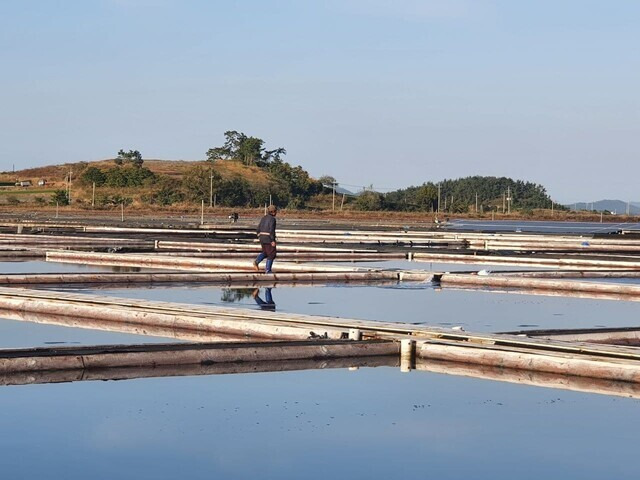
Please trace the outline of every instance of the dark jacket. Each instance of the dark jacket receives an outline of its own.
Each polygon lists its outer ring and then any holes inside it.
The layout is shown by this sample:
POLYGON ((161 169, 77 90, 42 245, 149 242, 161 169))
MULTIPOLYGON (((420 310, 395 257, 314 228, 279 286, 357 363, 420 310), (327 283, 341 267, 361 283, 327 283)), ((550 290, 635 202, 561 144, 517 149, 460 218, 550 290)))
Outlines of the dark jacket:
POLYGON ((276 241, 276 219, 273 215, 267 214, 261 220, 258 226, 257 231, 258 237, 261 244, 269 244, 276 241))

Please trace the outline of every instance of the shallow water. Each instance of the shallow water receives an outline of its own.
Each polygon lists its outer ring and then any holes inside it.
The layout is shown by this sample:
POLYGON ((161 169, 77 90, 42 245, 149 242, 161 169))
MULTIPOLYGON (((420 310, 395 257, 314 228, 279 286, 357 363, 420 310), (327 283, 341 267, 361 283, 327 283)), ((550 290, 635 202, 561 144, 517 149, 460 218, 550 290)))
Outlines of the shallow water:
MULTIPOLYGON (((633 302, 544 296, 473 290, 440 289, 428 284, 416 284, 406 283, 390 286, 280 286, 273 288, 271 292, 277 311, 284 312, 324 315, 383 321, 425 324, 439 326, 462 326, 468 331, 502 331, 532 328, 585 328, 601 326, 640 326, 638 315, 639 304, 633 302)), ((151 288, 127 288, 83 289, 78 292, 121 297, 209 305, 240 306, 246 308, 260 308, 252 296, 255 288, 233 289, 207 286, 166 286, 158 285, 151 288)), ((263 286, 258 291, 260 299, 266 300, 266 290, 263 286)))
POLYGON ((636 465, 626 459, 635 458, 640 403, 636 400, 554 390, 421 372, 402 374, 395 368, 336 370, 150 379, 115 382, 90 382, 0 388, 0 416, 3 474, 8 478, 120 479, 189 479, 315 479, 342 478, 359 479, 411 477, 453 479, 485 478, 500 479, 579 478, 584 479, 637 478, 636 465))
POLYGON ((0 348, 23 348, 105 344, 118 344, 176 342, 175 339, 132 334, 67 327, 55 325, 51 325, 4 319, 0 317, 0 348))
POLYGON ((0 262, 0 273, 80 273, 103 272, 132 272, 151 271, 151 269, 145 269, 137 267, 102 266, 96 265, 74 264, 67 263, 49 262, 40 260, 36 261, 28 261, 0 262))
MULTIPOLYGON (((640 426, 640 402, 633 399, 542 388, 424 372, 400 373, 397 367, 374 368, 157 378, 121 381, 68 383, 0 387, 0 457, 6 478, 111 479, 115 478, 158 479, 325 479, 330 478, 373 479, 405 476, 450 479, 490 478, 496 480, 553 478, 616 479, 636 478, 635 456, 637 431, 640 426)), ((557 328, 637 325, 637 303, 444 289, 427 284, 404 284, 392 286, 345 286, 301 287, 279 286, 270 290, 278 311, 450 326, 463 325, 467 331, 498 331, 532 328, 557 328)), ((176 302, 260 308, 253 296, 255 289, 161 285, 148 288, 90 288, 78 292, 176 302)), ((1 321, 2 347, 48 345, 53 341, 88 344, 167 341, 156 338, 18 322, 1 321)), ((83 270, 76 265, 44 264, 59 267, 83 270)), ((266 288, 260 288, 259 299, 266 300, 266 288)))
POLYGON ((506 220, 499 220, 495 221, 487 220, 478 220, 454 219, 442 226, 442 230, 463 231, 511 232, 552 233, 558 234, 562 233, 587 234, 601 233, 599 234, 612 233, 625 229, 628 230, 632 229, 635 230, 640 229, 640 223, 614 222, 608 223, 592 222, 546 221, 506 220))

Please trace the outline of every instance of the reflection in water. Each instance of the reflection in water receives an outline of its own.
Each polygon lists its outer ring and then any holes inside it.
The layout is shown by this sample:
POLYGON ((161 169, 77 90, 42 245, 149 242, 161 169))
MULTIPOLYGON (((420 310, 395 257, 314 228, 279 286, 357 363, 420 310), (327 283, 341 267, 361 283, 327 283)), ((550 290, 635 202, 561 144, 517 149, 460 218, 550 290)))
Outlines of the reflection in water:
POLYGON ((259 294, 261 289, 257 288, 252 292, 252 296, 257 304, 262 310, 266 310, 275 311, 276 309, 276 305, 273 299, 272 294, 272 288, 268 286, 265 290, 265 297, 264 301, 259 294))
POLYGON ((244 299, 251 297, 253 294, 254 288, 222 288, 221 293, 221 301, 224 302, 231 303, 240 302, 244 299))
POLYGON ((68 369, 33 371, 24 372, 20 371, 0 373, 0 386, 7 386, 113 380, 129 380, 145 378, 253 374, 258 373, 272 373, 292 371, 357 368, 392 367, 399 367, 399 358, 395 355, 387 356, 380 356, 345 358, 303 359, 291 360, 263 361, 227 362, 203 364, 186 364, 166 365, 160 364, 153 366, 128 367, 112 366, 90 369, 68 369))
POLYGON ((142 267, 122 266, 110 266, 111 271, 115 273, 138 273, 142 271, 142 267))

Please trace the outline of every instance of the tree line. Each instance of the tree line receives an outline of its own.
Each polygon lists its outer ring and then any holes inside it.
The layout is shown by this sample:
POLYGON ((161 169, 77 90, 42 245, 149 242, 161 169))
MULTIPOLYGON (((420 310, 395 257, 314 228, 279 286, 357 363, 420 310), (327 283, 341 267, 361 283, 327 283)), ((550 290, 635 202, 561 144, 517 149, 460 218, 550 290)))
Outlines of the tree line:
POLYGON ((528 210, 550 208, 552 200, 547 193, 545 187, 539 184, 504 177, 470 176, 464 178, 443 180, 439 183, 427 182, 419 186, 413 186, 384 194, 372 191, 368 191, 359 195, 356 201, 356 208, 367 210, 416 211, 458 213, 481 212, 515 210, 528 210))

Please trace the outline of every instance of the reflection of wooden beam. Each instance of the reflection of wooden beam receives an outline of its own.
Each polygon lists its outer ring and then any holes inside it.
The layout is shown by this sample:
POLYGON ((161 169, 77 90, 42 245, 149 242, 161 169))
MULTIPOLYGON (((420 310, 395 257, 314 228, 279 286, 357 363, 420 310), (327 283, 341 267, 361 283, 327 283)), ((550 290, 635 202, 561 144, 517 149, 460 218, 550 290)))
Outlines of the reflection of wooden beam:
POLYGON ((620 294, 601 293, 591 292, 561 291, 547 290, 516 288, 485 288, 478 286, 469 286, 457 285, 455 286, 445 285, 446 290, 458 290, 473 291, 485 293, 504 294, 513 294, 539 296, 574 298, 625 301, 632 301, 630 302, 640 301, 640 297, 620 294))
POLYGON ((564 280, 557 280, 534 278, 523 278, 503 276, 487 275, 452 274, 443 274, 440 278, 441 285, 459 285, 490 288, 514 288, 532 290, 541 290, 555 292, 569 292, 592 293, 633 297, 640 297, 640 285, 632 285, 616 283, 587 282, 564 280))
POLYGON ((341 340, 335 341, 325 340, 321 341, 310 340, 289 342, 283 341, 257 343, 249 342, 123 345, 107 346, 46 348, 0 350, 0 373, 25 372, 38 372, 46 370, 89 370, 111 368, 171 366, 182 365, 204 365, 235 362, 249 362, 317 359, 398 355, 399 349, 397 342, 380 340, 358 341, 341 340))
POLYGON ((571 271, 563 270, 556 270, 554 271, 547 270, 543 271, 492 271, 490 275, 496 275, 508 277, 541 278, 567 278, 571 279, 580 278, 612 278, 616 279, 623 278, 640 278, 640 270, 630 271, 620 270, 616 271, 578 270, 571 271))
POLYGON ((187 365, 164 365, 144 367, 130 367, 104 368, 89 370, 80 369, 43 371, 37 372, 20 372, 0 374, 0 386, 55 383, 81 381, 127 380, 131 379, 186 376, 207 375, 242 374, 307 370, 390 366, 395 367, 400 364, 396 355, 371 357, 335 358, 296 360, 264 361, 257 362, 221 363, 206 365, 191 364, 187 365))
MULTIPOLYGON (((380 272, 374 271, 352 272, 312 272, 278 273, 271 275, 256 273, 230 272, 226 271, 206 273, 196 272, 149 272, 119 273, 103 272, 81 273, 45 273, 23 274, 0 274, 0 285, 52 285, 75 284, 116 284, 120 286, 131 284, 176 283, 206 283, 212 285, 272 285, 286 283, 292 284, 359 283, 363 284, 392 281, 396 283, 402 278, 403 280, 420 279, 419 273, 412 276, 402 275, 398 272, 380 272)), ((427 272, 422 272, 422 281, 429 281, 432 274, 427 272)))
POLYGON ((15 259, 36 259, 45 257, 45 252, 36 250, 26 249, 4 249, 0 251, 0 258, 4 261, 15 259))
POLYGON ((537 256, 513 255, 482 255, 427 253, 418 252, 413 254, 412 258, 416 261, 427 262, 455 263, 472 264, 497 265, 527 266, 531 267, 572 269, 585 270, 636 270, 640 269, 640 263, 637 259, 634 261, 627 261, 611 259, 605 259, 575 258, 567 255, 556 258, 537 256))
MULTIPOLYGON (((629 358, 622 359, 602 357, 588 354, 553 351, 542 348, 537 350, 524 348, 506 347, 498 345, 471 345, 455 344, 451 342, 419 342, 417 349, 417 356, 424 359, 456 362, 534 371, 563 375, 572 375, 593 378, 640 383, 640 360, 629 358)), ((586 344, 567 343, 567 345, 584 345, 586 344)))
POLYGON ((484 365, 476 365, 456 362, 432 360, 427 361, 418 360, 415 366, 416 370, 444 374, 470 377, 518 384, 583 392, 636 398, 640 398, 640 384, 628 382, 549 373, 526 370, 520 370, 484 365))

